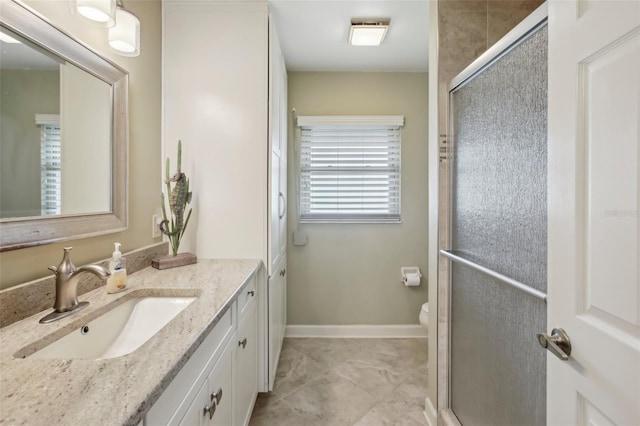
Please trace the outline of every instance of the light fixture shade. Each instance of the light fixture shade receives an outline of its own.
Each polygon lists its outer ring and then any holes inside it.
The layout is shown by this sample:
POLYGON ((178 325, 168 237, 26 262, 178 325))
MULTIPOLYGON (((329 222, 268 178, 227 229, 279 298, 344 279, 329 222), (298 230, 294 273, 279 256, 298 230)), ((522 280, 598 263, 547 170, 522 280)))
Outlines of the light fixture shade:
POLYGON ((136 16, 122 8, 118 7, 116 11, 116 25, 109 29, 108 40, 110 47, 119 54, 125 56, 138 56, 140 53, 140 21, 136 16))
POLYGON ((389 19, 375 21, 367 20, 360 21, 358 20, 352 20, 349 38, 349 44, 356 46, 377 46, 381 44, 385 36, 389 26, 389 19))
POLYGON ((102 27, 113 27, 115 24, 116 4, 116 0, 72 0, 75 5, 75 11, 83 17, 102 27))

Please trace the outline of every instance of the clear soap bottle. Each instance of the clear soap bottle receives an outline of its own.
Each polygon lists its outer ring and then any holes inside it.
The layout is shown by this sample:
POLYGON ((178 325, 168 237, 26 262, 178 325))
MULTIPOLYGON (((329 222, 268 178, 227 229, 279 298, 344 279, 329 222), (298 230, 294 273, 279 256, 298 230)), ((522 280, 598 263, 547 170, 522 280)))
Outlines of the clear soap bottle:
POLYGON ((124 290, 126 286, 126 259, 122 257, 120 250, 121 243, 114 243, 115 249, 112 255, 112 258, 109 263, 109 270, 111 274, 107 280, 107 293, 115 293, 124 290))

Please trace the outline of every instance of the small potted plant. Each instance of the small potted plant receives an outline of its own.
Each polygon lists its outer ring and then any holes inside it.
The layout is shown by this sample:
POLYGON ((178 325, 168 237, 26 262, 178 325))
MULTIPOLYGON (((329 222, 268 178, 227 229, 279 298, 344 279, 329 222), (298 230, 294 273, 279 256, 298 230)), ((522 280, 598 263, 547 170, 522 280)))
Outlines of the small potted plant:
POLYGON ((161 192, 161 200, 163 219, 159 226, 162 233, 168 237, 171 248, 171 255, 165 256, 161 258, 152 260, 152 266, 158 269, 164 269, 196 263, 198 258, 192 253, 178 253, 180 243, 191 217, 192 208, 185 214, 187 206, 191 201, 192 193, 189 189, 189 180, 186 175, 181 169, 182 145, 179 140, 178 147, 177 172, 171 177, 169 172, 170 166, 169 158, 166 159, 165 174, 166 194, 167 193, 169 208, 169 216, 165 204, 165 193, 161 192))

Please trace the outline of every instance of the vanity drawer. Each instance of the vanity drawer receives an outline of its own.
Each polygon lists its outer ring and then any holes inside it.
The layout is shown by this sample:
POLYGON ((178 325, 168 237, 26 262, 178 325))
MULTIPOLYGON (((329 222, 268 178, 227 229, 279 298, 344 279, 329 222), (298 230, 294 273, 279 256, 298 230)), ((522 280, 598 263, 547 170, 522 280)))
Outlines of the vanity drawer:
POLYGON ((250 282, 246 284, 241 292, 238 297, 238 320, 240 320, 246 312, 252 301, 257 298, 258 295, 257 280, 255 276, 250 280, 250 282))

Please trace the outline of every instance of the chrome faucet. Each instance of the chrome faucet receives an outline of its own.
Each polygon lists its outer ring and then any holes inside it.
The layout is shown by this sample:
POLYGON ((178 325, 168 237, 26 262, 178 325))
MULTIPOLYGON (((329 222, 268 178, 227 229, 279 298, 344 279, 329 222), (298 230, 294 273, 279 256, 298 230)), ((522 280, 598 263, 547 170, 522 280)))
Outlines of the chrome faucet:
POLYGON ((62 261, 58 267, 51 266, 47 269, 53 271, 56 277, 56 293, 54 307, 54 311, 41 319, 39 323, 49 323, 63 318, 79 311, 87 306, 90 302, 78 302, 77 288, 79 281, 79 275, 83 272, 89 272, 103 279, 107 278, 110 274, 109 270, 99 265, 92 264, 76 268, 70 258, 70 252, 73 247, 65 247, 62 261))

